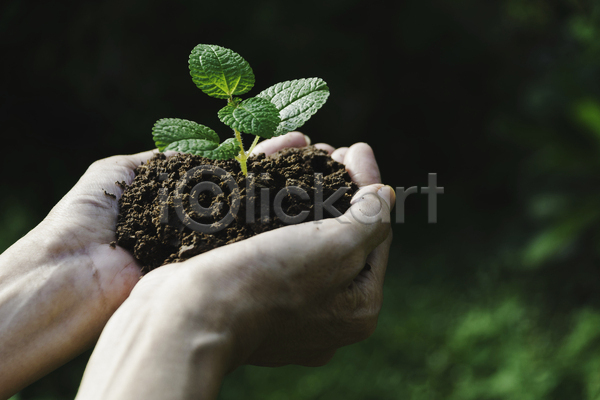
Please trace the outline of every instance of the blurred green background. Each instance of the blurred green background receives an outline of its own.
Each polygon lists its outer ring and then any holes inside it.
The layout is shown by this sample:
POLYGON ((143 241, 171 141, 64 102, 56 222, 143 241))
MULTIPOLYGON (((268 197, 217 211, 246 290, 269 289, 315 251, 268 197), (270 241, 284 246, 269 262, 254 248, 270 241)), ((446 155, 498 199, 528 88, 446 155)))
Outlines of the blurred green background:
MULTIPOLYGON (((251 95, 279 81, 318 75, 328 82, 332 94, 327 104, 302 130, 317 140, 339 147, 365 140, 374 148, 385 182, 395 187, 427 186, 427 173, 436 173, 446 193, 438 198, 438 224, 427 224, 427 197, 420 194, 406 198, 406 223, 394 225, 395 239, 389 264, 384 306, 376 333, 365 342, 341 349, 326 367, 240 368, 225 379, 219 399, 600 399, 600 119, 600 4, 596 1, 564 0, 410 0, 391 2, 341 0, 292 2, 231 0, 226 2, 113 0, 100 2, 7 0, 0 7, 0 122, 3 144, 0 207, 0 247, 4 249, 37 224, 94 160, 119 153, 138 152, 152 147, 151 126, 160 117, 177 117, 195 120, 215 128, 224 139, 228 134, 215 115, 221 104, 198 91, 187 74, 187 57, 197 43, 213 43, 234 49, 251 62, 258 80, 251 95)), ((89 352, 15 395, 15 399, 53 400, 74 398, 89 352)))

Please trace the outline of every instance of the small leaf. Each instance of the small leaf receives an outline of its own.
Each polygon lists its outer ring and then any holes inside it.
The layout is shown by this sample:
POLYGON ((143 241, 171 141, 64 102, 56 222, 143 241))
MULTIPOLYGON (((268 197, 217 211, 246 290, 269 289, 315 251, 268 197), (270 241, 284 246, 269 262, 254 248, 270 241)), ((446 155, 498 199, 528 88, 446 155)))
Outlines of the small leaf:
POLYGON ((186 153, 198 155, 202 155, 206 151, 210 151, 216 149, 218 145, 218 143, 213 142, 201 139, 183 139, 171 143, 163 150, 171 150, 186 153))
POLYGON ((199 44, 192 51, 189 58, 189 67, 191 76, 194 83, 205 93, 210 96, 223 99, 227 99, 234 95, 240 95, 249 91, 254 86, 255 78, 252 69, 247 61, 242 58, 239 54, 229 49, 214 45, 199 44))
POLYGON ((274 104, 264 99, 255 97, 247 99, 236 105, 230 104, 221 109, 218 114, 221 121, 232 128, 244 133, 257 135, 266 138, 271 138, 280 122, 279 112, 274 104))
POLYGON ((200 155, 206 158, 213 159, 226 160, 234 158, 238 154, 240 153, 240 145, 236 138, 231 138, 226 140, 214 150, 205 151, 200 155))
POLYGON ((210 142, 214 142, 214 148, 219 144, 219 136, 211 129, 207 127, 188 120, 172 118, 165 118, 157 121, 153 128, 153 136, 156 146, 160 151, 164 151, 171 143, 187 139, 198 139, 210 142))
POLYGON ((256 96, 270 101, 275 105, 279 112, 281 122, 277 128, 274 136, 278 136, 294 130, 301 126, 324 105, 329 95, 329 89, 325 81, 319 78, 306 78, 279 83, 263 91, 256 96))

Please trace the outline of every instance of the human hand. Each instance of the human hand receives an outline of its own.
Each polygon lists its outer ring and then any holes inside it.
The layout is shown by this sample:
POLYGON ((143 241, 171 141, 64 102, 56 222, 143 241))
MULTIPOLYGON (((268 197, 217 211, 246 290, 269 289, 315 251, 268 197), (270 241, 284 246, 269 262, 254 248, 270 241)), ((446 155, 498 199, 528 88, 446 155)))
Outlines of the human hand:
MULTIPOLYGON (((340 162, 344 163, 353 180, 361 188, 352 201, 371 195, 378 195, 364 199, 363 207, 373 214, 379 213, 379 220, 375 223, 366 224, 355 218, 363 208, 358 204, 341 218, 291 226, 268 232, 190 260, 184 267, 177 265, 178 273, 166 268, 150 273, 140 285, 151 284, 151 278, 161 285, 172 276, 177 281, 177 274, 189 282, 198 282, 192 277, 201 273, 203 281, 215 280, 210 290, 202 285, 201 297, 209 296, 206 291, 238 292, 230 300, 236 302, 252 302, 250 322, 234 321, 244 342, 249 342, 249 325, 256 326, 258 339, 256 344, 243 344, 249 348, 256 346, 253 350, 238 350, 239 355, 248 352, 248 359, 239 361, 260 365, 276 366, 288 364, 321 365, 327 362, 339 347, 363 340, 374 331, 382 300, 383 282, 392 235, 389 223, 390 205, 394 205, 393 190, 380 184, 380 174, 371 148, 362 142, 349 148, 334 149, 327 144, 317 144, 316 147, 326 150, 340 162)), ((271 153, 300 139, 292 135, 261 143, 255 152, 271 153)), ((191 314, 198 313, 199 309, 192 307, 191 314)), ((187 296, 188 290, 177 290, 187 296)), ((217 292, 208 297, 220 297, 217 292)), ((231 309, 226 315, 235 315, 231 309)), ((177 282, 178 288, 186 283, 177 282)))
MULTIPOLYGON (((332 227, 315 225, 311 223, 281 229, 275 238, 259 235, 255 247, 270 247, 271 261, 280 265, 283 272, 292 275, 279 277, 290 290, 293 286, 300 292, 296 294, 298 301, 317 300, 309 293, 317 293, 320 286, 326 296, 313 303, 305 303, 307 310, 299 315, 290 314, 288 309, 282 308, 281 321, 273 321, 273 330, 264 329, 268 332, 267 337, 248 358, 249 363, 268 366, 295 364, 310 366, 322 365, 331 359, 337 348, 363 340, 370 336, 375 328, 383 297, 383 284, 392 237, 392 232, 389 226, 389 213, 395 202, 395 194, 391 188, 381 185, 380 174, 372 149, 363 143, 337 149, 327 144, 319 143, 314 146, 325 150, 337 161, 344 164, 352 179, 362 189, 354 196, 353 203, 365 196, 376 194, 386 202, 367 202, 363 205, 374 216, 381 205, 380 218, 376 225, 357 225, 352 212, 346 214, 356 226, 350 228, 340 221, 336 227, 331 220, 327 221, 332 227), (300 266, 311 265, 310 272, 301 269, 301 276, 293 276, 297 271, 286 268, 291 262, 300 266), (281 251, 272 247, 274 243, 281 245, 281 251), (324 287, 323 282, 330 282, 334 286, 324 287), (300 247, 290 245, 294 243, 301 243, 300 247), (332 279, 333 274, 337 275, 337 279, 332 279)), ((255 152, 272 152, 278 150, 279 143, 272 141, 258 147, 255 152)), ((261 287, 260 293, 269 296, 261 287)))
MULTIPOLYGON (((160 398, 168 393, 175 398, 216 395, 222 374, 240 364, 279 365, 292 363, 304 365, 321 365, 329 360, 337 348, 366 338, 373 332, 381 305, 383 280, 391 238, 389 219, 389 205, 394 203, 393 191, 379 183, 379 172, 371 150, 366 144, 358 144, 346 149, 333 150, 330 146, 318 144, 344 163, 353 178, 362 188, 351 210, 342 217, 280 228, 203 254, 183 262, 164 266, 148 273, 133 290, 131 295, 109 322, 88 365, 80 391, 81 398, 160 398), (369 224, 361 223, 369 214, 377 217, 369 224), (110 378, 116 375, 128 377, 116 382, 110 378), (173 387, 183 392, 172 393, 173 387), (202 375, 202 380, 194 383, 202 375)), ((256 149, 270 152, 278 149, 273 140, 256 149)), ((288 142, 292 136, 277 138, 280 143, 288 142)))
POLYGON ((140 268, 128 252, 118 247, 111 248, 110 243, 115 240, 115 230, 118 207, 116 198, 121 195, 122 189, 115 182, 132 183, 135 167, 152 156, 152 151, 129 156, 117 156, 94 162, 79 181, 40 224, 0 256, 0 398, 5 398, 81 353, 95 342, 108 319, 128 295, 140 276, 140 268))

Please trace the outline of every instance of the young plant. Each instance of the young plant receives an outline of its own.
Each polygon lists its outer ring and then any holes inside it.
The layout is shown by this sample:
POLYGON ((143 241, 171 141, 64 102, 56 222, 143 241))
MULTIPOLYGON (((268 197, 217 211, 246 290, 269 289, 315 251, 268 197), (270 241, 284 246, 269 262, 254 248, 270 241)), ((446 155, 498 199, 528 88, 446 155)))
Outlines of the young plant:
POLYGON ((310 78, 281 82, 264 90, 254 97, 243 100, 237 96, 247 93, 254 86, 255 80, 254 74, 248 62, 232 50, 214 45, 199 44, 192 51, 189 58, 189 66, 191 77, 196 86, 209 96, 227 100, 227 105, 217 112, 221 121, 233 129, 234 137, 221 142, 216 132, 208 127, 185 119, 166 118, 158 120, 153 127, 153 138, 159 151, 171 150, 198 155, 211 159, 228 159, 235 158, 239 163, 244 174, 247 175, 247 159, 261 137, 269 138, 281 135, 299 128, 325 103, 329 95, 329 90, 325 82, 319 78, 310 78), (247 152, 243 146, 241 133, 251 134, 256 136, 247 152))

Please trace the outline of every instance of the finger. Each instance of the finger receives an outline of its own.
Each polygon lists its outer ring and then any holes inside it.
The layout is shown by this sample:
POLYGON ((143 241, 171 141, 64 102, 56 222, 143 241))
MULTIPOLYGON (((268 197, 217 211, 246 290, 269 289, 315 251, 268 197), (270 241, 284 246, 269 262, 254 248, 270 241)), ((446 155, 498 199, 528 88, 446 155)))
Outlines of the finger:
POLYGON ((376 186, 379 188, 376 195, 390 207, 390 211, 394 209, 396 199, 396 195, 394 189, 388 185, 376 184, 360 188, 352 197, 351 204, 353 204, 359 200, 360 198, 373 192, 373 187, 376 186), (385 186, 388 188, 385 191, 381 189, 385 186), (385 198, 382 196, 386 196, 385 198))
POLYGON ((291 147, 304 147, 310 144, 310 138, 303 134, 299 132, 295 131, 296 132, 290 132, 284 135, 275 137, 264 141, 260 143, 256 146, 252 152, 252 154, 257 154, 264 153, 268 155, 272 154, 284 148, 291 147))
MULTIPOLYGON (((364 252, 364 256, 363 260, 388 237, 390 226, 390 206, 393 202, 395 195, 390 187, 379 184, 375 184, 364 188, 353 198, 350 209, 343 215, 335 219, 342 225, 349 225, 352 237, 351 242, 361 246, 364 252)), ((363 265, 357 265, 356 275, 363 267, 363 265)))
POLYGON ((132 170, 136 168, 140 165, 147 162, 157 154, 159 154, 159 150, 155 149, 130 155, 120 155, 107 158, 98 161, 106 166, 115 165, 124 166, 132 170))
MULTIPOLYGON (((139 164, 145 163, 156 155, 160 153, 158 149, 154 149, 152 150, 146 151, 134 154, 120 156, 130 161, 136 166, 141 165, 139 164)), ((163 154, 167 154, 172 155, 177 153, 172 151, 168 151, 163 154)))
POLYGON ((335 148, 328 144, 322 143, 318 143, 314 145, 315 148, 320 149, 327 151, 330 156, 335 149, 335 148))
MULTIPOLYGON (((338 227, 328 226, 333 232, 333 236, 337 238, 336 246, 347 252, 349 256, 342 265, 346 268, 339 268, 343 278, 339 281, 339 289, 345 290, 346 288, 353 287, 355 283, 359 285, 362 293, 379 294, 370 287, 374 272, 370 271, 363 271, 370 254, 388 238, 390 229, 390 213, 389 206, 393 196, 390 187, 378 184, 361 189, 361 196, 353 199, 351 208, 343 215, 333 220, 338 227)), ((371 261, 379 263, 384 260, 377 259, 371 261)), ((381 269, 381 264, 376 264, 377 270, 381 269)))
POLYGON ((347 153, 348 149, 348 147, 342 147, 335 150, 331 153, 331 157, 336 161, 343 164, 344 162, 345 154, 347 153))
POLYGON ((360 187, 374 184, 381 183, 381 179, 379 170, 373 151, 369 145, 365 143, 356 143, 349 148, 345 154, 344 159, 344 163, 353 181, 360 187))
POLYGON ((62 215, 72 215, 76 209, 83 215, 97 215, 95 227, 104 224, 110 227, 114 226, 114 217, 113 213, 117 212, 116 202, 123 192, 125 186, 121 183, 131 184, 135 177, 135 168, 152 158, 158 153, 157 149, 130 155, 118 155, 95 161, 80 178, 75 185, 52 210, 49 216, 55 216, 60 219, 62 215), (98 210, 110 210, 98 216, 98 210))
POLYGON ((158 153, 158 149, 147 151, 131 155, 121 155, 105 158, 92 163, 88 169, 69 193, 76 193, 99 194, 104 203, 110 204, 112 199, 119 198, 122 193, 124 188, 119 182, 125 182, 125 184, 131 184, 135 177, 135 168, 145 162, 147 162, 158 153))
MULTIPOLYGON (((362 286, 365 290, 370 291, 382 289, 384 276, 387 266, 387 259, 393 235, 390 225, 388 229, 388 234, 384 242, 377 246, 366 258, 364 267, 356 277, 353 282, 362 286)), ((391 208, 393 208, 395 201, 395 194, 392 188, 388 186, 383 186, 377 192, 377 196, 391 208)), ((371 186, 359 190, 352 201, 358 201, 362 196, 371 192, 371 186)))
POLYGON ((105 175, 116 178, 119 178, 123 179, 124 175, 133 178, 133 172, 140 164, 147 162, 159 152, 157 149, 152 150, 130 155, 121 155, 113 156, 96 161, 92 163, 82 178, 84 180, 89 177, 97 179, 99 175, 105 175))
MULTIPOLYGON (((380 184, 370 186, 370 192, 364 192, 363 198, 356 202, 347 213, 340 217, 292 225, 262 233, 242 241, 215 249, 202 255, 203 265, 209 265, 229 262, 234 267, 235 263, 231 262, 231 255, 234 251, 237 258, 244 260, 259 257, 268 259, 271 265, 286 265, 284 269, 277 272, 280 276, 288 275, 297 278, 304 277, 310 280, 315 289, 320 285, 331 287, 341 287, 346 283, 352 281, 361 270, 368 255, 389 235, 389 208, 386 202, 381 200, 385 195, 377 197, 377 190, 382 187, 387 191, 389 187, 380 184), (331 260, 330 265, 336 268, 311 268, 306 266, 319 266, 323 255, 331 260), (206 261, 212 257, 214 261, 206 261), (298 238, 304 238, 300 243, 298 238), (297 261, 290 264, 290 260, 297 261)), ((195 265, 196 261, 192 259, 178 265, 195 265)))

